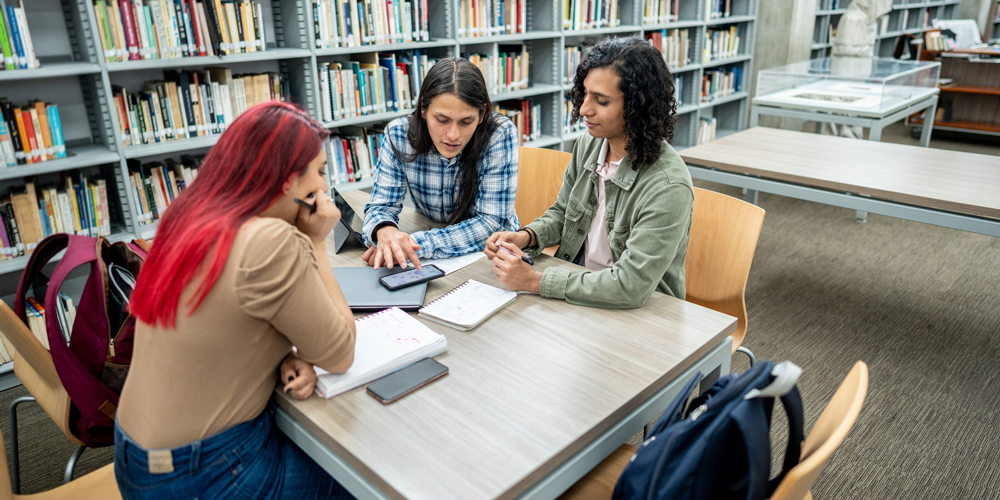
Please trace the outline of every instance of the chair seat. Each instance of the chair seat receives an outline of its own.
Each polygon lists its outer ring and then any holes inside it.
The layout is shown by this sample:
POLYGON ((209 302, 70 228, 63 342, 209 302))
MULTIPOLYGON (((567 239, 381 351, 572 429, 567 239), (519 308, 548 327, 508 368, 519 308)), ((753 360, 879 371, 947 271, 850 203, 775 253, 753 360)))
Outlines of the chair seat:
POLYGON ((582 478, 572 487, 559 497, 559 500, 609 500, 612 496, 616 484, 623 470, 636 452, 636 447, 627 444, 623 444, 604 460, 582 478))
POLYGON ((108 465, 72 481, 72 482, 44 492, 31 495, 18 495, 13 498, 37 500, 121 500, 121 495, 116 481, 113 463, 108 465))

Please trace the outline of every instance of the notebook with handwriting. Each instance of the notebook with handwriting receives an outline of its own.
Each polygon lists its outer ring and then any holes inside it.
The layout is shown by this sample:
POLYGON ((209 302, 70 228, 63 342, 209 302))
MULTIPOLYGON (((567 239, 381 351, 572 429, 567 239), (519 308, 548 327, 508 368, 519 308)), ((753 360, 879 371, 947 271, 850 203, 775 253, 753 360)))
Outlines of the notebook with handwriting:
POLYGON ((344 374, 332 374, 318 367, 315 368, 318 376, 316 390, 319 395, 325 398, 330 398, 370 382, 426 357, 432 357, 447 351, 447 341, 445 337, 434 332, 425 325, 400 309, 396 307, 356 319, 355 357, 352 367, 344 374))
POLYGON ((487 319, 515 300, 518 295, 514 292, 484 284, 473 280, 469 280, 419 310, 418 315, 427 319, 466 331, 476 328, 487 319))

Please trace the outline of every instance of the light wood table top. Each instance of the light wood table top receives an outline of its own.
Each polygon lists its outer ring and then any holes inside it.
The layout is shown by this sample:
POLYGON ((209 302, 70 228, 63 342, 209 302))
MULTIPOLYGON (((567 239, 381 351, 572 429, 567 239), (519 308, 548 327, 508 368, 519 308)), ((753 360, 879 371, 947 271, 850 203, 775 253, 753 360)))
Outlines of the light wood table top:
MULTIPOLYGON (((726 339, 735 329, 736 319, 656 292, 643 308, 620 311, 580 307, 534 295, 519 295, 516 301, 473 331, 464 332, 429 321, 419 320, 448 339, 449 351, 436 358, 451 369, 449 375, 390 405, 382 405, 360 388, 328 400, 317 397, 298 402, 276 390, 276 401, 295 419, 381 490, 392 498, 472 500, 516 497, 572 456, 726 339)), ((428 285, 427 303, 470 278, 499 287, 486 258, 428 285)), ((401 216, 400 228, 409 232, 432 226, 426 218, 407 208, 401 216)), ((330 256, 333 266, 362 266, 360 247, 330 256)), ((360 215, 369 194, 355 191, 343 195, 360 215)), ((535 268, 573 265, 554 258, 539 256, 535 268)))
POLYGON ((679 151, 686 163, 735 173, 746 174, 841 192, 849 192, 874 198, 939 210, 1000 220, 1000 157, 937 149, 860 140, 762 127, 754 127, 712 142, 679 151))

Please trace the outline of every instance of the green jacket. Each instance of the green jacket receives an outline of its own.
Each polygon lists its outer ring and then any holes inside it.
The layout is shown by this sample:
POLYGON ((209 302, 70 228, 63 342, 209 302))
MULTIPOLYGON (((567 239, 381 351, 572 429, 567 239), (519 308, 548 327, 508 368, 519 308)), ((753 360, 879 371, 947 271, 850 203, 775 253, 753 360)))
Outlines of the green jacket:
MULTIPOLYGON (((684 162, 667 142, 663 141, 660 157, 652 164, 633 170, 631 157, 627 153, 614 176, 605 183, 606 209, 605 218, 614 265, 600 272, 549 268, 544 271, 539 294, 544 297, 563 299, 572 304, 610 308, 633 308, 643 306, 654 290, 683 299, 685 295, 684 268, 693 209, 694 196, 690 175, 684 162)), ((527 226, 537 234, 538 246, 524 249, 530 255, 538 255, 543 248, 559 245, 556 257, 573 263, 583 246, 597 207, 597 160, 604 140, 586 135, 577 140, 556 201, 543 215, 527 226)))

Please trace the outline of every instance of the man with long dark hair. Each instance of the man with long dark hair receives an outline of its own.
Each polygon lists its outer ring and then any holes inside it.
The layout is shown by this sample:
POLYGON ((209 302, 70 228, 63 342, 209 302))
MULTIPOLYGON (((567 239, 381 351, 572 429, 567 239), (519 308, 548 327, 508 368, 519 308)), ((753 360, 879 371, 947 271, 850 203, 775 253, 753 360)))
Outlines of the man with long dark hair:
POLYGON ((516 128, 509 119, 492 111, 486 83, 480 70, 468 60, 449 58, 438 61, 428 72, 421 86, 417 109, 409 116, 396 119, 388 125, 380 151, 371 199, 365 208, 363 238, 370 248, 362 255, 365 262, 377 268, 383 265, 390 268, 395 264, 405 268, 407 259, 419 267, 419 258, 445 258, 483 250, 485 240, 492 232, 515 230, 519 225, 514 208, 517 180, 518 145, 516 128), (411 195, 417 210, 435 222, 446 223, 447 227, 408 234, 397 229, 398 217, 407 189, 411 195))
POLYGON ((596 45, 576 70, 572 92, 574 121, 583 118, 590 133, 577 140, 556 202, 541 217, 517 232, 497 232, 488 239, 485 252, 495 262, 494 271, 499 281, 510 290, 536 292, 545 297, 563 299, 574 304, 612 308, 639 307, 646 302, 654 290, 684 299, 684 268, 694 197, 690 176, 684 163, 670 145, 677 105, 672 77, 659 52, 639 36, 611 39, 596 45), (523 248, 533 255, 558 244, 556 257, 588 267, 589 271, 552 267, 539 273, 520 260, 523 248))

